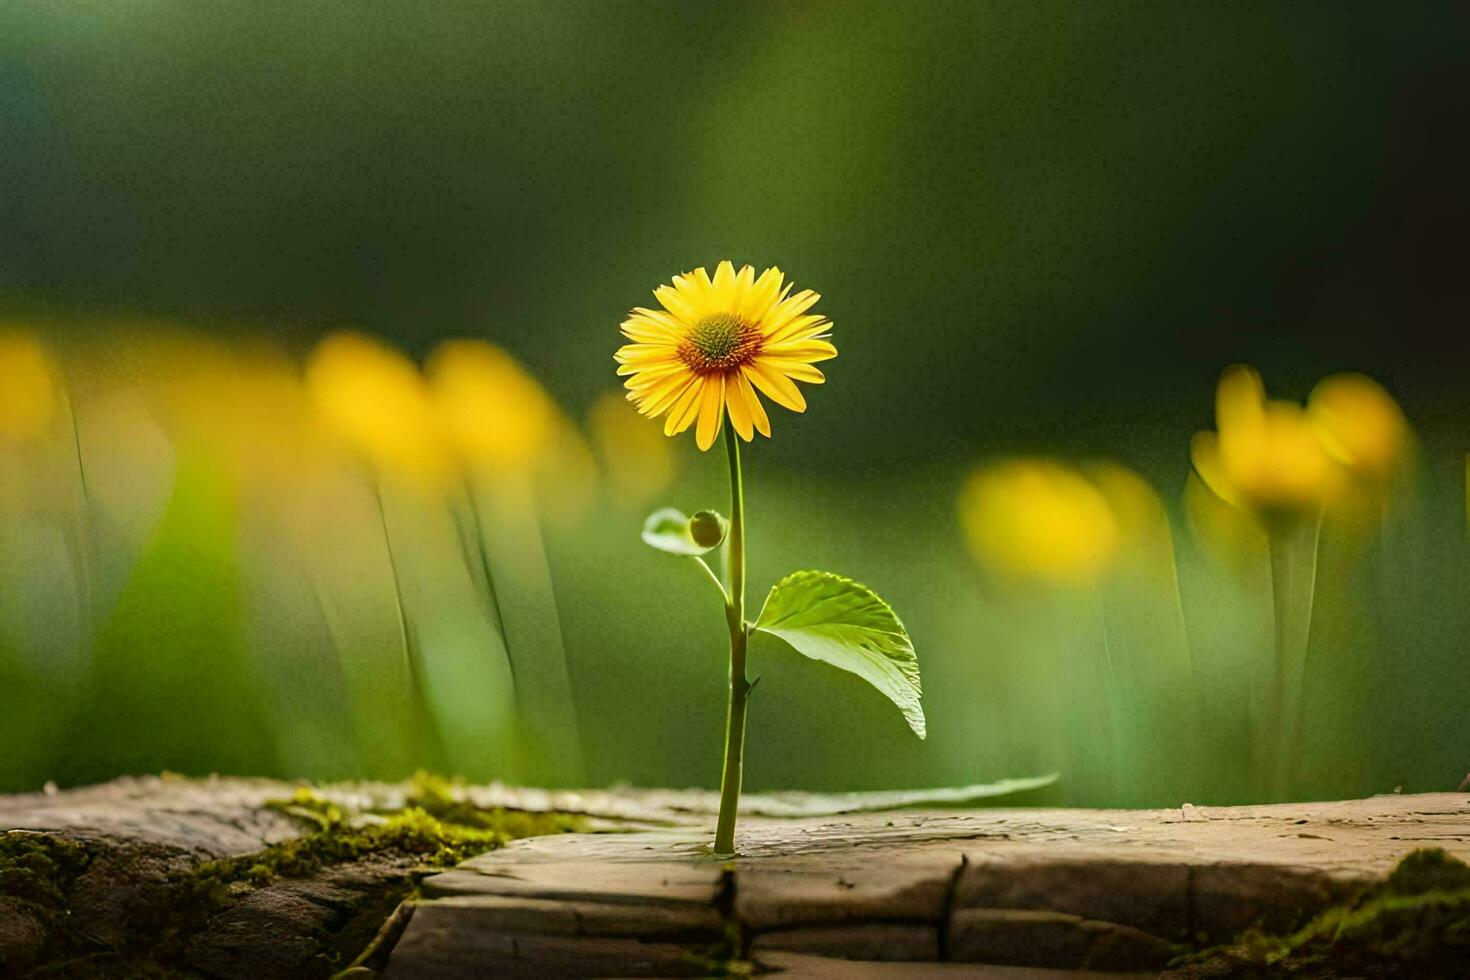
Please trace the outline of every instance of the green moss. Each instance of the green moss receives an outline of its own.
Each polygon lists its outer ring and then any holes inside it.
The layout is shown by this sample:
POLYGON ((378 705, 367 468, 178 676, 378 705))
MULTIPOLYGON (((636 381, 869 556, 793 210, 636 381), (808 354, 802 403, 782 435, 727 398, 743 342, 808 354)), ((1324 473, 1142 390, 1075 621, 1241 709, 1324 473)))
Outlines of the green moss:
POLYGON ((15 898, 42 909, 59 910, 65 908, 65 898, 73 881, 87 866, 91 858, 84 846, 74 841, 26 831, 7 831, 0 834, 0 895, 15 898))
POLYGON ((1386 892, 1401 895, 1417 895, 1439 890, 1453 890, 1470 888, 1470 866, 1450 855, 1441 848, 1425 848, 1413 851, 1403 859, 1390 874, 1384 885, 1386 892))
POLYGON ((411 807, 386 819, 355 827, 340 819, 330 821, 323 816, 322 829, 272 846, 256 854, 206 863, 195 872, 202 879, 217 879, 225 883, 244 882, 260 887, 279 877, 306 877, 332 865, 358 861, 368 857, 409 858, 429 868, 445 867, 509 842, 514 837, 505 831, 442 822, 419 807, 411 807))
POLYGON ((232 888, 243 883, 257 888, 279 878, 306 877, 330 866, 375 858, 400 861, 406 859, 422 871, 448 867, 519 838, 580 830, 582 820, 565 814, 478 808, 465 800, 456 783, 421 772, 415 776, 405 809, 393 813, 369 812, 353 816, 309 787, 299 787, 289 799, 269 801, 266 806, 314 824, 317 829, 302 837, 275 844, 256 854, 204 863, 193 873, 196 896, 212 902, 227 901, 232 888))
POLYGON ((1335 906, 1326 909, 1293 934, 1279 937, 1251 929, 1226 945, 1186 956, 1173 965, 1181 976, 1256 976, 1330 977, 1339 975, 1453 977, 1470 975, 1470 867, 1438 848, 1417 850, 1406 856, 1384 881, 1335 906))
POLYGON ((320 962, 337 967, 352 960, 425 873, 455 864, 517 838, 580 829, 582 820, 566 815, 477 808, 465 800, 458 784, 420 773, 403 809, 391 812, 349 812, 311 788, 301 787, 290 797, 265 804, 310 826, 308 833, 248 855, 204 862, 171 881, 169 903, 162 909, 138 909, 129 923, 131 934, 118 948, 99 948, 68 919, 69 897, 76 879, 93 860, 86 845, 42 834, 14 832, 0 834, 0 894, 25 901, 48 928, 48 944, 35 975, 99 978, 192 976, 183 959, 192 937, 207 928, 212 918, 251 891, 284 879, 309 877, 339 865, 371 863, 383 871, 382 895, 374 894, 347 928, 352 935, 321 936, 320 962))
POLYGON ((39 948, 0 948, 0 975, 9 976, 31 968, 39 954, 44 954, 52 936, 67 929, 67 898, 76 879, 90 863, 91 857, 86 848, 78 842, 25 831, 0 832, 0 896, 11 910, 0 911, 0 915, 15 914, 34 923, 21 927, 39 929, 39 948))
POLYGON ((466 798, 463 783, 420 771, 410 780, 411 790, 406 801, 409 807, 416 807, 448 825, 499 831, 513 839, 576 831, 585 826, 585 821, 573 815, 516 810, 499 807, 480 809, 466 798))
POLYGON ((308 787, 300 787, 287 799, 266 801, 265 807, 318 825, 321 829, 325 830, 343 824, 345 817, 343 811, 338 805, 321 797, 317 792, 308 787))
POLYGON ((267 807, 317 825, 321 831, 340 832, 350 823, 382 817, 392 821, 417 812, 432 818, 438 825, 429 825, 418 819, 418 828, 431 836, 440 835, 446 840, 457 840, 466 845, 487 844, 481 850, 498 845, 493 837, 474 838, 473 831, 490 831, 507 840, 577 831, 585 827, 585 820, 574 815, 526 811, 502 808, 480 808, 467 798, 463 783, 421 771, 412 776, 403 811, 370 811, 353 818, 338 805, 309 787, 299 787, 290 798, 266 802, 267 807))

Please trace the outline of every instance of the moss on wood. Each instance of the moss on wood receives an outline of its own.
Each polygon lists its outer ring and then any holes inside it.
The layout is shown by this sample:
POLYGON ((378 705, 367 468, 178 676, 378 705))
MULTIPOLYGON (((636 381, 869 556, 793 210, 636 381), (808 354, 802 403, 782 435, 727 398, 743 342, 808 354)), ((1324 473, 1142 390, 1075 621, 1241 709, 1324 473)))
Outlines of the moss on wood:
POLYGON ((42 833, 23 831, 0 832, 0 895, 9 896, 36 908, 57 911, 62 909, 71 883, 85 868, 90 860, 87 849, 75 841, 54 838, 42 833))
MULTIPOLYGON (((73 900, 79 877, 102 863, 124 864, 108 871, 128 880, 129 842, 86 836, 16 831, 0 833, 0 904, 29 919, 39 939, 9 952, 0 942, 0 975, 94 978, 139 977, 196 977, 194 946, 222 913, 238 909, 254 892, 331 874, 334 868, 352 867, 373 882, 338 933, 310 935, 317 948, 301 975, 327 976, 351 962, 422 876, 522 837, 580 829, 581 819, 567 815, 475 808, 451 782, 420 774, 403 810, 350 812, 307 786, 266 806, 300 819, 307 829, 302 836, 273 844, 255 853, 201 862, 177 848, 167 855, 162 902, 139 902, 120 940, 101 941, 73 900)), ((156 848, 140 852, 157 861, 156 848)), ((269 944, 274 937, 262 934, 258 941, 269 944)))
POLYGON ((1345 976, 1372 977, 1470 977, 1470 867, 1439 848, 1415 850, 1405 857, 1385 880, 1324 911, 1291 935, 1270 935, 1257 930, 1248 931, 1229 944, 1188 955, 1173 963, 1170 977, 1274 977, 1321 978, 1345 976))

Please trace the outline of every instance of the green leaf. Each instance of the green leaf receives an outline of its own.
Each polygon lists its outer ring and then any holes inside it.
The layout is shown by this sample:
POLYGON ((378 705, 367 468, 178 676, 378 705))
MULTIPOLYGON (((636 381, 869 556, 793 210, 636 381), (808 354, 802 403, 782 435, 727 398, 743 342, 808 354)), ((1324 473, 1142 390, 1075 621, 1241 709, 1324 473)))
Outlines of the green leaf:
POLYGON ((781 638, 805 656, 855 674, 869 682, 896 705, 915 734, 922 738, 927 734, 921 703, 921 683, 917 658, 909 636, 890 606, 872 590, 840 575, 818 571, 801 571, 789 575, 772 587, 754 627, 781 638))
POLYGON ((677 508, 668 507, 656 511, 646 519, 641 534, 643 541, 653 548, 668 553, 683 556, 700 556, 714 549, 700 545, 692 537, 689 528, 689 518, 677 508))

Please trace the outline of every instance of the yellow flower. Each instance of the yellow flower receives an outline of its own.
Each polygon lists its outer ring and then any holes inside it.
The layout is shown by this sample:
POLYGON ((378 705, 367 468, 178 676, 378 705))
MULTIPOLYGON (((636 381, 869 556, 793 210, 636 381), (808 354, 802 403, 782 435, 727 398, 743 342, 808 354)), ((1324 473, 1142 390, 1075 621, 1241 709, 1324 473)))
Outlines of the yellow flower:
POLYGON ((543 451, 557 420, 557 411, 543 389, 508 353, 489 343, 473 340, 459 340, 442 343, 428 359, 427 370, 436 406, 452 441, 468 462, 500 468, 524 468, 543 451))
MULTIPOLYGON (((147 370, 156 379, 144 385, 157 409, 157 417, 176 444, 209 450, 214 463, 228 467, 244 486, 274 492, 316 473, 322 458, 325 432, 314 416, 296 364, 286 352, 267 342, 230 343, 200 335, 176 335, 133 342, 147 348, 132 355, 153 358, 147 370)), ((113 353, 111 346, 98 353, 105 357, 113 353)))
POLYGON ((1105 499, 1117 523, 1120 537, 1120 556, 1128 561, 1133 568, 1162 576, 1172 583, 1176 574, 1174 559, 1173 534, 1168 514, 1156 491, 1141 475, 1118 463, 1110 461, 1101 461, 1084 465, 1083 472, 1105 499))
POLYGON ((587 425, 606 472, 608 488, 620 502, 639 506, 667 489, 674 479, 676 462, 669 443, 641 419, 619 391, 610 390, 596 400, 589 411, 587 425))
POLYGON ((398 352, 364 335, 342 331, 327 337, 314 350, 307 365, 306 382, 328 428, 364 454, 380 471, 409 477, 430 487, 444 483, 451 471, 444 450, 440 425, 434 412, 427 386, 414 364, 398 352))
POLYGON ((0 443, 11 442, 18 443, 35 441, 47 433, 58 407, 58 379, 55 367, 40 343, 27 332, 0 329, 0 443))
POLYGON ((1329 455, 1317 427, 1298 403, 1267 399, 1259 374, 1249 366, 1237 365, 1226 370, 1218 386, 1216 412, 1218 432, 1198 432, 1191 443, 1191 457, 1198 475, 1215 494, 1232 505, 1266 515, 1290 515, 1317 509, 1332 500, 1340 485, 1340 469, 1329 455))
POLYGON ((1121 537, 1118 517, 1097 485, 1069 466, 1046 460, 1012 460, 977 469, 964 486, 957 503, 970 546, 978 560, 992 572, 1011 577, 1074 585, 1090 583, 1111 565, 1117 554, 1121 537))
POLYGON ((615 354, 630 400, 650 419, 666 413, 664 433, 670 437, 696 424, 696 440, 701 451, 712 447, 726 411, 738 435, 749 442, 755 431, 770 437, 769 419, 758 393, 795 412, 804 412, 807 403, 794 382, 823 383, 825 375, 812 364, 837 356, 835 347, 827 339, 831 324, 826 317, 808 312, 821 296, 807 289, 795 294, 779 269, 770 267, 757 278, 748 264, 737 273, 730 261, 722 261, 711 279, 703 267, 673 278, 673 282, 653 291, 663 310, 635 308, 620 327, 630 342, 615 354))
POLYGON ((1410 438, 1409 427, 1398 404, 1377 382, 1361 374, 1348 373, 1330 376, 1318 383, 1308 399, 1308 414, 1316 425, 1328 451, 1354 474, 1372 484, 1380 485, 1387 481, 1406 453, 1410 438))
POLYGON ((1265 529, 1250 514, 1225 501, 1209 488, 1197 473, 1189 473, 1184 494, 1186 519, 1193 535, 1207 553, 1238 573, 1245 574, 1253 562, 1264 561, 1268 547, 1265 529))

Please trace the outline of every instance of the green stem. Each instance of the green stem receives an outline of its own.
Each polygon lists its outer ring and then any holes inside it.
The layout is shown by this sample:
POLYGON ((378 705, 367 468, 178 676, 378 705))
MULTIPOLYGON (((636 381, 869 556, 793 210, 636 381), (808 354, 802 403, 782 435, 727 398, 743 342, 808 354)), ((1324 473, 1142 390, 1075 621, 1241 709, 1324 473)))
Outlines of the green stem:
POLYGON ((92 528, 91 505, 87 474, 82 448, 78 418, 68 390, 62 385, 61 396, 69 420, 80 495, 76 536, 77 566, 81 613, 88 644, 94 639, 96 610, 94 571, 98 563, 95 540, 92 528))
POLYGON ((398 563, 386 511, 381 482, 376 480, 373 485, 393 588, 402 653, 410 687, 411 709, 414 715, 415 736, 419 741, 415 751, 426 752, 433 763, 438 764, 444 759, 444 746, 431 709, 423 678, 423 668, 407 615, 398 563))
POLYGON ((1321 520, 1320 514, 1288 524, 1278 524, 1269 534, 1272 581, 1275 645, 1274 674, 1270 690, 1267 718, 1273 730, 1264 742, 1269 752, 1270 791, 1275 801, 1284 800, 1290 793, 1298 751, 1311 621, 1314 599, 1316 569, 1321 520))
POLYGON ((1131 771, 1134 757, 1124 731, 1125 713, 1122 708, 1123 691, 1112 655, 1105 596, 1100 590, 1096 596, 1102 640, 1107 729, 1104 734, 1109 744, 1110 756, 1109 777, 1105 782, 1113 805, 1121 805, 1118 799, 1120 787, 1128 794, 1138 793, 1139 783, 1131 771))
MULTIPOLYGON (((484 596, 487 613, 491 620, 494 628, 504 642, 506 635, 503 616, 486 547, 486 537, 477 499, 470 480, 467 475, 463 481, 463 497, 460 502, 461 506, 456 512, 456 522, 462 537, 472 539, 462 543, 466 553, 466 563, 473 575, 477 569, 484 596), (458 518, 459 513, 468 514, 469 528, 465 528, 458 518)), ((512 681, 514 679, 514 670, 511 664, 512 681)))
POLYGON ((381 483, 375 482, 373 486, 380 524, 380 528, 384 543, 394 593, 396 620, 399 629, 401 649, 406 672, 414 689, 413 694, 417 697, 419 685, 418 674, 414 660, 406 611, 395 552, 386 514, 386 507, 383 497, 381 483))
POLYGON ((715 586, 728 606, 729 597, 725 590, 724 584, 712 568, 708 565, 703 556, 694 556, 693 559, 704 571, 706 575, 715 586))
POLYGON ((744 619, 745 546, 744 537, 743 488, 740 464, 738 437, 732 425, 725 425, 725 431, 731 490, 731 519, 728 537, 728 586, 726 615, 730 638, 729 698, 726 725, 725 753, 722 773, 720 805, 714 851, 717 856, 733 856, 735 852, 734 832, 742 779, 743 753, 748 699, 752 686, 746 677, 745 664, 748 635, 744 619))

